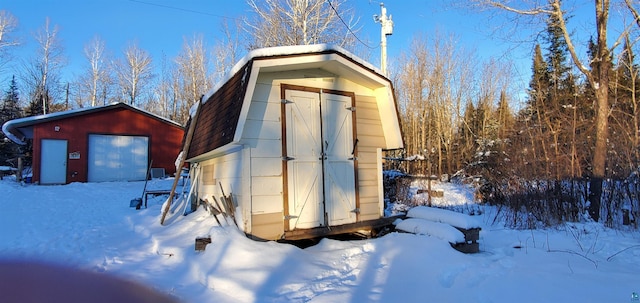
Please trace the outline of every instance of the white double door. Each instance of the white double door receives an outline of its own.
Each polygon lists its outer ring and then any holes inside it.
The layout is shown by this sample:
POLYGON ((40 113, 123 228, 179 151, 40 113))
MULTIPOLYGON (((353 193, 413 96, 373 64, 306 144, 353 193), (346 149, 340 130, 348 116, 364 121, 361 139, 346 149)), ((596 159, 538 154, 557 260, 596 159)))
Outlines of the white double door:
POLYGON ((286 186, 287 190, 288 224, 289 230, 338 225, 356 222, 356 195, 355 164, 356 159, 353 122, 354 118, 352 97, 329 93, 294 90, 285 90, 285 121, 287 177, 286 186))

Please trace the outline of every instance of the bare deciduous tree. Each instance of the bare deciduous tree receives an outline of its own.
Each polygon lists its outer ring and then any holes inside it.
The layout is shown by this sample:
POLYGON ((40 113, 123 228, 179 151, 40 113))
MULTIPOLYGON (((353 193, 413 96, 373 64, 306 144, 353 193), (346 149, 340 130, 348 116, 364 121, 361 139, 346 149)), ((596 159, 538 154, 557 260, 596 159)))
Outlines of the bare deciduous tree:
POLYGON ((395 85, 399 100, 405 138, 406 150, 409 155, 422 155, 427 159, 426 167, 416 167, 425 171, 419 173, 435 173, 439 174, 455 172, 460 166, 460 162, 453 149, 458 126, 462 117, 462 105, 464 101, 470 99, 473 82, 472 66, 467 63, 472 61, 469 54, 455 46, 453 37, 447 38, 437 34, 430 40, 423 36, 414 38, 408 52, 402 53, 398 62, 398 68, 402 71, 395 73, 395 85))
POLYGON ((182 50, 175 60, 181 82, 180 95, 182 102, 178 107, 177 121, 182 122, 186 121, 188 117, 189 108, 194 104, 198 102, 202 95, 206 93, 211 86, 209 79, 209 62, 202 36, 194 36, 191 41, 184 41, 182 50))
POLYGON ((322 43, 328 43, 337 45, 347 48, 353 46, 355 39, 347 27, 350 27, 352 32, 358 32, 354 28, 357 24, 352 9, 346 7, 344 0, 270 0, 262 1, 248 0, 247 2, 256 15, 254 19, 245 21, 246 30, 253 39, 252 48, 293 45, 306 45, 322 43), (342 19, 346 24, 342 24, 342 19))
POLYGON ((171 97, 173 92, 172 93, 171 80, 171 74, 174 68, 172 64, 168 61, 164 53, 160 64, 161 66, 160 73, 156 87, 155 94, 155 104, 154 105, 155 109, 153 112, 158 114, 164 117, 168 117, 171 119, 175 119, 171 115, 172 101, 171 97))
POLYGON ((109 70, 107 65, 109 61, 105 49, 105 42, 96 35, 84 48, 84 54, 88 64, 84 74, 80 76, 79 85, 79 99, 81 107, 86 105, 95 106, 101 104, 105 104, 111 81, 109 70))
POLYGON ((186 95, 186 99, 190 105, 195 104, 205 92, 209 89, 210 85, 208 78, 208 62, 209 62, 202 36, 194 36, 191 41, 184 40, 184 41, 181 53, 177 57, 176 62, 180 71, 183 76, 183 84, 186 95))
MULTIPOLYGON (((610 54, 620 40, 616 42, 609 48, 608 43, 608 26, 610 6, 610 0, 595 0, 595 26, 596 38, 594 43, 595 47, 592 64, 586 64, 581 60, 581 56, 577 53, 571 33, 566 24, 565 10, 560 0, 552 0, 530 4, 526 3, 518 7, 512 5, 509 1, 499 0, 474 0, 484 8, 491 7, 496 8, 522 16, 553 16, 558 22, 557 26, 561 31, 566 42, 569 53, 575 66, 585 77, 590 86, 594 89, 596 102, 595 135, 595 142, 592 163, 592 180, 590 186, 589 199, 591 203, 589 212, 593 220, 599 221, 600 198, 602 193, 602 181, 606 174, 606 164, 609 116, 610 112, 609 99, 609 73, 612 64, 610 54), (594 68, 589 69, 590 65, 594 68)), ((629 8, 632 8, 631 2, 625 0, 629 8)), ((636 11, 631 9, 632 13, 636 11)))
POLYGON ((26 84, 32 99, 32 103, 39 102, 42 109, 38 113, 46 114, 49 110, 49 108, 54 102, 61 88, 58 82, 60 77, 60 72, 66 62, 66 59, 63 54, 63 48, 60 40, 58 36, 58 27, 54 25, 51 29, 49 17, 45 22, 45 26, 35 33, 35 38, 38 44, 37 57, 25 65, 25 72, 23 79, 26 84))
POLYGON ((0 69, 5 65, 8 60, 6 60, 7 49, 12 46, 18 45, 17 41, 10 38, 10 34, 14 31, 17 26, 18 22, 16 18, 7 11, 2 10, 0 13, 0 69))
POLYGON ((230 70, 239 58, 241 44, 243 40, 240 34, 242 25, 238 22, 235 22, 232 28, 228 22, 224 22, 221 27, 223 39, 216 42, 216 44, 213 48, 212 55, 215 58, 214 63, 213 83, 216 83, 222 79, 230 70))
POLYGON ((148 85, 153 77, 152 66, 152 59, 146 51, 138 47, 137 43, 133 43, 124 51, 125 59, 116 61, 115 68, 116 75, 118 80, 118 84, 124 96, 129 104, 136 105, 137 98, 143 93, 143 89, 148 85))

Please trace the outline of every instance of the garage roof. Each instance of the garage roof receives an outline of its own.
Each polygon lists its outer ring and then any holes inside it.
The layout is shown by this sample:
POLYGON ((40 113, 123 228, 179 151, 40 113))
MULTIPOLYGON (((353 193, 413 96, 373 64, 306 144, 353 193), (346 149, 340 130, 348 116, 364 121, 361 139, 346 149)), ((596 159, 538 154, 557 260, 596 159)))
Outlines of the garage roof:
POLYGON ((84 108, 35 116, 21 118, 8 121, 2 126, 3 133, 10 139, 16 143, 22 145, 27 144, 25 140, 33 137, 33 126, 41 123, 58 120, 71 118, 77 116, 85 115, 120 108, 125 108, 151 117, 155 119, 161 120, 167 123, 182 127, 179 123, 124 103, 119 102, 103 106, 84 108))

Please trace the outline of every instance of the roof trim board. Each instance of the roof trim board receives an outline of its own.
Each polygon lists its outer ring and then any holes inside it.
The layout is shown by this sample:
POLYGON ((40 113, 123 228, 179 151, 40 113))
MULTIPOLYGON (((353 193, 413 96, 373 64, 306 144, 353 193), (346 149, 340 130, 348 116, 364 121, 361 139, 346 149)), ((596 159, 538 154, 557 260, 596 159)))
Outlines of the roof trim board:
POLYGON ((22 145, 26 144, 25 140, 29 138, 30 134, 25 134, 26 129, 38 124, 46 122, 69 118, 70 117, 83 115, 119 108, 126 108, 165 122, 180 128, 183 128, 179 123, 124 103, 119 102, 103 106, 83 108, 34 116, 15 119, 5 122, 2 128, 3 133, 14 142, 22 145))

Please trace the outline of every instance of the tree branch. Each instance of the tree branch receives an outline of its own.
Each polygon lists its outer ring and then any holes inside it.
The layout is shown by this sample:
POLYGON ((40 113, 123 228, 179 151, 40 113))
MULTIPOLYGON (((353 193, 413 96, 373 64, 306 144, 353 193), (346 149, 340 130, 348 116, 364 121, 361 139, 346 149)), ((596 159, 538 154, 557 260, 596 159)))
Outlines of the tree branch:
POLYGON ((489 5, 507 11, 515 13, 522 15, 528 15, 530 16, 544 14, 553 14, 553 10, 550 10, 543 7, 537 7, 529 9, 524 10, 515 8, 498 1, 481 1, 481 4, 489 5))
POLYGON ((640 27, 640 15, 636 9, 632 6, 632 0, 625 0, 625 3, 627 7, 634 17, 634 20, 639 27, 640 27))
POLYGON ((587 67, 583 65, 578 56, 571 38, 567 29, 567 27, 564 19, 564 15, 561 8, 560 0, 553 0, 552 4, 553 10, 552 14, 556 15, 559 22, 559 26, 562 32, 567 45, 568 50, 574 63, 579 70, 586 76, 590 84, 595 88, 595 79, 587 67))

